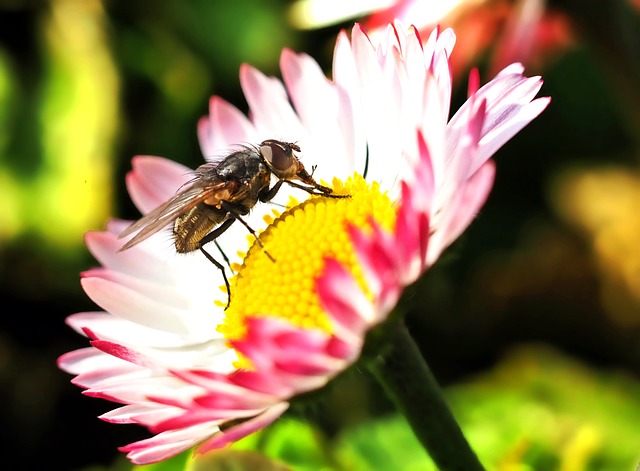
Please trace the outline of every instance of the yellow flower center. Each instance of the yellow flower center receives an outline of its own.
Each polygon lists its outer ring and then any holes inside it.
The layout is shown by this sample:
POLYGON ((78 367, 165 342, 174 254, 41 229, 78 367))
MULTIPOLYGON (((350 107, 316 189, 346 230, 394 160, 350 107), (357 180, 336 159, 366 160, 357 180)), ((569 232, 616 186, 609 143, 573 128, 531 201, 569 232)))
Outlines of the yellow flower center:
POLYGON ((334 178, 333 185, 335 195, 349 195, 348 199, 313 196, 299 204, 294 198, 282 214, 265 218, 269 225, 259 236, 262 247, 254 241, 236 274, 231 280, 231 303, 225 314, 225 322, 217 329, 229 339, 243 338, 245 331, 245 317, 274 316, 286 319, 297 327, 306 328, 319 328, 331 334, 332 328, 328 315, 322 310, 316 291, 316 280, 321 275, 326 257, 335 259, 351 272, 365 293, 367 289, 363 274, 347 231, 347 222, 366 231, 370 229, 369 219, 373 219, 386 230, 392 230, 395 223, 396 208, 387 195, 381 192, 377 182, 367 183, 363 177, 356 174, 345 182, 334 178))

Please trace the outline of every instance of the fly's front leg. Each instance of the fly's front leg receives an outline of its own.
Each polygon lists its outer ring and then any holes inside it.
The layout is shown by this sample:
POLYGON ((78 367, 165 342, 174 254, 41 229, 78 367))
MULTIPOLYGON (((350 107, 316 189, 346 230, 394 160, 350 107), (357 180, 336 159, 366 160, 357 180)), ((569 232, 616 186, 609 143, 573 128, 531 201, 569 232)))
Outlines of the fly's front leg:
POLYGON ((263 195, 262 194, 259 198, 261 202, 267 202, 273 199, 281 187, 284 181, 285 180, 278 180, 276 184, 271 188, 263 195))
POLYGON ((349 198, 351 195, 336 195, 332 194, 333 190, 332 189, 316 183, 316 184, 310 187, 298 183, 293 181, 287 180, 281 180, 293 187, 303 190, 312 195, 326 196, 332 198, 349 198))

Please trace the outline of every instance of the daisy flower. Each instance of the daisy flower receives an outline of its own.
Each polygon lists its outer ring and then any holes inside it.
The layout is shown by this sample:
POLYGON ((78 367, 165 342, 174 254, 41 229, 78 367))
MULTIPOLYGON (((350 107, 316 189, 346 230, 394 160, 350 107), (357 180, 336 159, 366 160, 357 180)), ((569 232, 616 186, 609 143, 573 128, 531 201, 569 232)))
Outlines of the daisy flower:
MULTIPOLYGON (((494 166, 489 157, 547 107, 549 98, 535 98, 543 83, 539 77, 525 78, 521 64, 510 65, 482 87, 476 72, 469 77, 469 98, 449 119, 452 85, 449 61, 456 40, 453 31, 435 29, 424 42, 415 29, 396 24, 388 27, 386 36, 375 44, 359 25, 337 37, 331 81, 311 57, 284 49, 281 58, 282 81, 243 65, 239 78, 250 109, 249 118, 218 96, 211 99, 209 115, 200 121, 197 132, 205 159, 213 161, 239 144, 258 143, 270 138, 298 144, 305 167, 315 169, 314 178, 349 198, 336 199, 310 195, 284 184, 274 201, 286 207, 258 203, 245 221, 259 233, 260 245, 242 224, 235 224, 217 240, 230 260, 231 303, 228 309, 220 271, 198 252, 178 255, 166 234, 157 234, 123 252, 118 235, 131 223, 112 220, 105 231, 87 233, 86 245, 102 266, 83 273, 81 283, 88 296, 105 311, 71 314, 67 324, 90 339, 91 346, 62 355, 58 363, 88 395, 122 404, 100 418, 113 423, 136 423, 147 427, 154 436, 121 448, 135 464, 160 461, 195 446, 198 454, 230 444, 276 420, 298 395, 321 387, 360 358, 367 331, 386 320, 407 285, 413 283, 471 222, 486 199, 493 182, 494 166)), ((143 214, 149 212, 173 196, 191 177, 189 169, 159 157, 135 157, 127 182, 130 195, 143 214)))

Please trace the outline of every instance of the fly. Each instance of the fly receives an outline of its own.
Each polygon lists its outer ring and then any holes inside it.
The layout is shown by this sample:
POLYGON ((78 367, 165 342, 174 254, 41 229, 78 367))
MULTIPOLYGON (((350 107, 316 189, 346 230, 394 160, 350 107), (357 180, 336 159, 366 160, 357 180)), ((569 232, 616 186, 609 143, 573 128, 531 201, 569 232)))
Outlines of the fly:
MULTIPOLYGON (((220 161, 204 163, 195 170, 195 176, 173 197, 132 224, 120 234, 119 238, 136 234, 122 246, 120 251, 133 247, 172 223, 175 248, 178 253, 188 253, 198 250, 221 271, 227 291, 228 299, 225 309, 230 306, 230 285, 223 265, 205 250, 204 246, 208 243, 214 241, 236 221, 244 225, 262 247, 257 234, 243 218, 259 202, 268 202, 275 196, 284 183, 312 194, 335 198, 345 198, 349 195, 334 195, 331 188, 318 184, 307 171, 294 152, 300 152, 300 147, 296 144, 271 139, 263 141, 258 147, 245 147, 230 154, 220 161), (277 182, 271 187, 271 175, 277 177, 277 182)), ((273 261, 272 257, 265 251, 266 255, 273 261)))

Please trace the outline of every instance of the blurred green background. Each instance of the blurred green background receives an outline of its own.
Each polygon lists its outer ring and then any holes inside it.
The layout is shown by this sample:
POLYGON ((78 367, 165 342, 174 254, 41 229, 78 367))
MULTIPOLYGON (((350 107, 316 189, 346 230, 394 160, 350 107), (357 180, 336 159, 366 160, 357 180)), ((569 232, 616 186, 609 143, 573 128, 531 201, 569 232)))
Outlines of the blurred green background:
MULTIPOLYGON (((547 1, 533 49, 523 57, 528 75, 542 74, 546 81, 541 94, 554 98, 548 110, 496 154, 497 179, 488 203, 472 226, 405 298, 409 324, 430 363, 483 454, 501 470, 631 470, 640 457, 640 387, 640 97, 640 5, 634 0, 547 1)), ((281 0, 192 1, 0 0, 0 295, 5 305, 0 316, 0 438, 3 460, 15 460, 21 469, 99 469, 119 459, 116 447, 147 435, 141 428, 106 424, 95 418, 112 407, 108 402, 84 397, 54 365, 58 355, 87 344, 63 323, 68 314, 95 308, 79 287, 79 273, 95 264, 82 242, 83 232, 102 229, 108 217, 136 218, 138 214, 124 190, 124 177, 135 154, 160 155, 194 167, 202 162, 196 138, 196 120, 207 112, 209 96, 217 94, 246 111, 238 80, 238 67, 245 62, 278 77, 278 58, 283 46, 311 54, 329 74, 335 34, 361 16, 303 28, 291 14, 292 2, 281 0)), ((468 68, 477 65, 485 82, 497 66, 510 18, 523 2, 489 0, 464 4, 440 22, 455 26, 458 40, 454 55, 455 108, 464 98, 468 68)), ((343 393, 327 399, 321 427, 329 438, 390 409, 378 389, 363 378, 349 378, 344 388, 367 399, 350 410, 343 393)))

